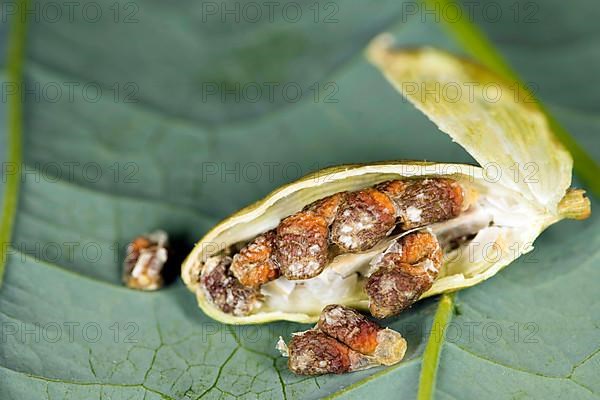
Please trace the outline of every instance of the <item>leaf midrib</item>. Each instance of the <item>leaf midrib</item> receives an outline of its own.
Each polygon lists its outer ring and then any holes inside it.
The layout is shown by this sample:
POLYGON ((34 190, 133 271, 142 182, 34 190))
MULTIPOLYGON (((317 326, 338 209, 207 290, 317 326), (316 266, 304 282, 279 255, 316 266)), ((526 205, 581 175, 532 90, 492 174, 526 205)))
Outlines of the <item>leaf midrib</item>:
MULTIPOLYGON (((0 266, 0 284, 1 286, 7 259, 7 244, 11 242, 12 234, 17 207, 20 182, 20 169, 22 161, 22 126, 23 114, 21 96, 21 85, 17 85, 17 92, 9 99, 7 115, 8 151, 7 163, 16 167, 15 173, 6 177, 5 190, 2 201, 2 215, 0 223, 0 266)), ((7 74, 9 82, 22 82, 23 66, 26 32, 26 19, 17 17, 11 18, 11 28, 9 33, 8 58, 7 74)), ((25 9, 27 5, 27 0, 20 0, 17 9, 25 9)))

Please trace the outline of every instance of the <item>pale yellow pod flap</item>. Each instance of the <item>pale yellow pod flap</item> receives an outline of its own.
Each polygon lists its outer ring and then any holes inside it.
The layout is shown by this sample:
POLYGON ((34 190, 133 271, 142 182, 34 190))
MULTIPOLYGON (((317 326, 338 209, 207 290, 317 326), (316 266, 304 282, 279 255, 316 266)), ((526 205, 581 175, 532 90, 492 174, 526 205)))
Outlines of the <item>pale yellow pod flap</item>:
POLYGON ((518 191, 530 200, 542 206, 551 214, 557 214, 557 206, 570 185, 573 161, 569 153, 555 138, 545 116, 530 94, 519 86, 518 82, 510 82, 477 63, 431 48, 407 49, 392 49, 389 34, 374 39, 368 50, 368 59, 380 69, 395 88, 443 131, 464 148, 481 164, 488 180, 518 191))

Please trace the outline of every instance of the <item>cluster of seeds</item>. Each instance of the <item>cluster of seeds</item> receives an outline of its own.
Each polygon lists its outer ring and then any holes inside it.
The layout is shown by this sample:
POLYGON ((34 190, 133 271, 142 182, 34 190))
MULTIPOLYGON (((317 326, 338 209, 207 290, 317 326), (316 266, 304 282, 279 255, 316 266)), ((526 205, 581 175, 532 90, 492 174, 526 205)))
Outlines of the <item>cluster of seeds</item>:
MULTIPOLYGON (((217 261, 225 266, 221 274, 232 293, 242 292, 246 295, 242 300, 220 295, 226 284, 215 285, 215 270, 207 272, 205 267, 200 278, 207 297, 224 312, 245 315, 251 312, 253 305, 260 297, 259 290, 260 286, 281 276, 291 280, 309 279, 319 275, 336 254, 368 251, 397 228, 404 231, 444 221, 458 216, 463 208, 463 189, 455 180, 443 178, 427 178, 410 180, 391 180, 359 191, 337 193, 309 204, 302 210, 282 220, 276 228, 255 238, 230 259, 217 261), (239 306, 239 301, 250 301, 244 308, 239 306)), ((435 238, 432 234, 420 235, 413 236, 409 235, 399 243, 394 244, 379 261, 377 270, 369 279, 366 289, 372 303, 371 311, 377 316, 392 315, 407 307, 429 288, 439 269, 441 254, 435 238), (419 246, 419 259, 406 259, 411 252, 409 246, 419 246), (392 289, 382 283, 389 279, 394 282, 392 289)))
POLYGON ((349 308, 339 305, 331 305, 324 308, 317 324, 313 329, 303 332, 294 334, 288 346, 281 337, 277 346, 283 355, 288 357, 288 367, 292 372, 302 375, 317 375, 329 373, 334 373, 338 374, 360 370, 380 365, 392 365, 402 360, 406 350, 406 341, 399 333, 388 329, 384 329, 361 314, 349 308))

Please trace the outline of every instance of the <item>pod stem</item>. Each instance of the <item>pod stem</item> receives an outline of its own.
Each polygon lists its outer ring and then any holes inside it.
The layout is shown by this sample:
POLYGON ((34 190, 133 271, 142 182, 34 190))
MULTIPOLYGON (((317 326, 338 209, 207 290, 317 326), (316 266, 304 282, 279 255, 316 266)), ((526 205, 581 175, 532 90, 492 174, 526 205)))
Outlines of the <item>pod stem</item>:
POLYGON ((558 212, 561 217, 569 219, 583 220, 589 217, 591 213, 591 203, 589 199, 585 194, 585 190, 571 188, 567 190, 565 195, 558 204, 558 212))

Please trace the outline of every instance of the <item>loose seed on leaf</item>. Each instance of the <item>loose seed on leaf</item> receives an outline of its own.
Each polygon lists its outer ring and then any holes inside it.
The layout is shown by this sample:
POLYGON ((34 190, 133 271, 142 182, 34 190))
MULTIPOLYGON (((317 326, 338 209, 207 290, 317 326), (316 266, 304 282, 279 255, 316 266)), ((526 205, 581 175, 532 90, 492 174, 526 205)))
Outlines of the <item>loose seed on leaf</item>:
POLYGON ((380 365, 392 365, 402 360, 406 350, 406 342, 399 333, 388 329, 383 329, 360 314, 349 308, 337 305, 330 305, 323 310, 320 321, 315 328, 307 331, 293 334, 292 339, 287 346, 281 337, 276 347, 284 356, 289 357, 288 366, 291 371, 300 375, 318 375, 330 373, 338 374, 366 369, 380 365), (365 349, 370 351, 364 353, 365 349))
POLYGON ((360 313, 351 308, 340 305, 329 305, 323 309, 322 313, 318 322, 317 328, 350 347, 350 348, 363 354, 370 355, 376 358, 378 362, 384 365, 392 365, 402 359, 406 350, 406 342, 399 333, 388 329, 383 329, 378 325, 360 313))
POLYGON ((225 256, 215 256, 208 259, 202 272, 200 278, 201 287, 208 299, 223 312, 239 316, 247 315, 260 305, 260 294, 256 289, 244 286, 231 274, 230 267, 232 261, 231 257, 225 256))
POLYGON ((346 252, 364 251, 372 247, 389 233, 395 227, 396 215, 394 204, 387 194, 373 188, 369 188, 361 191, 349 193, 346 197, 345 202, 340 208, 331 228, 331 241, 346 252))
POLYGON ((287 347, 287 354, 289 355, 288 368, 293 372, 300 375, 318 375, 330 373, 339 374, 355 370, 357 366, 363 365, 364 361, 360 360, 365 356, 359 353, 354 351, 342 343, 320 331, 316 330, 311 330, 301 333, 295 334, 287 347))
POLYGON ((123 281, 126 286, 134 289, 150 291, 160 289, 164 284, 163 267, 167 260, 168 256, 167 248, 168 244, 168 237, 166 233, 160 229, 149 234, 136 237, 127 247, 125 259, 123 265, 123 281))
POLYGON ((377 333, 381 328, 376 324, 357 312, 350 308, 339 305, 329 305, 323 309, 317 327, 322 331, 342 342, 351 348, 364 354, 372 354, 377 346, 377 333))
POLYGON ((275 279, 280 275, 278 266, 275 263, 273 254, 275 243, 275 232, 271 231, 259 236, 246 246, 240 250, 240 252, 233 257, 233 261, 231 267, 231 271, 235 277, 239 280, 242 285, 252 287, 259 287, 263 284, 275 279))
POLYGON ((442 254, 438 241, 432 233, 425 231, 417 231, 402 237, 391 245, 382 255, 374 260, 373 265, 374 272, 370 276, 365 287, 370 302, 369 307, 372 315, 379 318, 384 318, 396 314, 409 307, 421 297, 432 285, 439 272, 442 259, 442 254))

